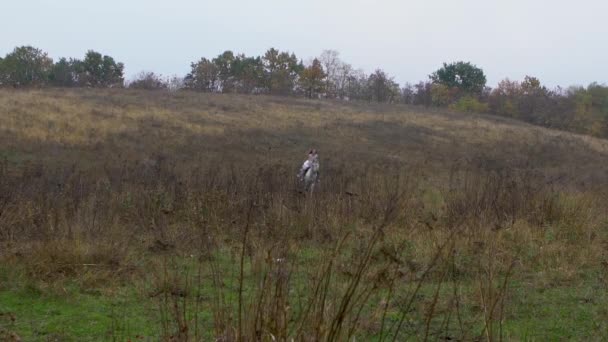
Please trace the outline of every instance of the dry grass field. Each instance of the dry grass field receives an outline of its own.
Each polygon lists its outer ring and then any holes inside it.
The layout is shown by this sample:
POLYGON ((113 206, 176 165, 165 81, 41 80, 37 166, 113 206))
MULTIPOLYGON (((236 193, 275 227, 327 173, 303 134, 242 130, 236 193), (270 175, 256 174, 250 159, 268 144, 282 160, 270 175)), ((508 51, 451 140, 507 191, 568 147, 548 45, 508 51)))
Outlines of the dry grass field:
POLYGON ((293 98, 114 89, 0 90, 0 340, 49 341, 238 341, 564 340, 608 340, 608 141, 533 126, 507 119, 406 106, 307 100, 293 98), (321 182, 312 195, 302 192, 294 176, 310 147, 318 148, 321 160, 321 182))

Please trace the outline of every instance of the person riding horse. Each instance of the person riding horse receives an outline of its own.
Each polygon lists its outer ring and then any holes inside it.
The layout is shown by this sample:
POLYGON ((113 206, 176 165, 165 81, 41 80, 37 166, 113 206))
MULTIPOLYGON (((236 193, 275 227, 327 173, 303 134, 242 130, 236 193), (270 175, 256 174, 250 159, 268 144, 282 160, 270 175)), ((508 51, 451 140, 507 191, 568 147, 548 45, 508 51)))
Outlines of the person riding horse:
POLYGON ((317 152, 314 148, 309 151, 308 157, 303 164, 298 174, 298 179, 304 183, 304 187, 306 191, 312 192, 316 183, 320 182, 319 173, 319 160, 317 152))

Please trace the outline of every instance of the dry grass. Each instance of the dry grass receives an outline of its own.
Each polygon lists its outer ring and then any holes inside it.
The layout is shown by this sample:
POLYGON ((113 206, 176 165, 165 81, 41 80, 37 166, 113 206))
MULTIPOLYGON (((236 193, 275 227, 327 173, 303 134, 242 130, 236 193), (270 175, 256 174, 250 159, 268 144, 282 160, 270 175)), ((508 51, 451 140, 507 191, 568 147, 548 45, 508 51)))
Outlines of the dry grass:
POLYGON ((25 278, 44 284, 64 284, 75 280, 82 288, 101 288, 108 294, 118 287, 133 285, 144 300, 157 304, 158 334, 165 340, 338 340, 375 338, 385 340, 457 338, 495 340, 505 336, 505 327, 518 311, 512 284, 528 289, 580 284, 590 279, 606 279, 607 209, 608 143, 602 140, 539 128, 504 119, 425 110, 409 107, 314 101, 285 98, 112 90, 46 90, 34 91, 0 91, 1 156, 0 177, 0 256, 6 266, 25 269, 25 278), (299 192, 294 177, 304 152, 313 145, 321 151, 323 176, 320 190, 311 196, 299 192))
POLYGON ((171 155, 178 162, 186 162, 201 158, 220 157, 224 160, 272 158, 276 161, 299 161, 304 150, 311 144, 323 149, 325 159, 340 162, 354 158, 352 162, 374 160, 411 164, 430 163, 449 175, 449 166, 458 161, 517 166, 525 163, 534 168, 558 174, 562 173, 572 180, 586 180, 605 168, 608 143, 604 140, 545 129, 502 118, 441 112, 415 107, 355 104, 257 96, 236 96, 212 94, 146 92, 130 90, 59 90, 3 91, 0 95, 0 129, 3 133, 4 150, 35 158, 47 157, 50 162, 68 154, 68 160, 74 160, 76 151, 81 162, 98 162, 116 159, 116 153, 130 160, 152 159, 159 154, 171 155), (229 151, 234 158, 227 158, 225 151, 229 151))

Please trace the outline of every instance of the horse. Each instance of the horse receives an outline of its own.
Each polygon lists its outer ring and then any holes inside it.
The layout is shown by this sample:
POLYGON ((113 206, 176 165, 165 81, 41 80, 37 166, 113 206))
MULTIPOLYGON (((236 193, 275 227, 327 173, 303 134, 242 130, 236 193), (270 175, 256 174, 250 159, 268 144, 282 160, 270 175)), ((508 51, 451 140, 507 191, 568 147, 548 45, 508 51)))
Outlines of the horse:
POLYGON ((309 192, 313 192, 315 184, 319 182, 320 179, 319 174, 319 161, 317 151, 311 148, 307 160, 303 164, 298 175, 299 180, 304 183, 304 189, 309 192))

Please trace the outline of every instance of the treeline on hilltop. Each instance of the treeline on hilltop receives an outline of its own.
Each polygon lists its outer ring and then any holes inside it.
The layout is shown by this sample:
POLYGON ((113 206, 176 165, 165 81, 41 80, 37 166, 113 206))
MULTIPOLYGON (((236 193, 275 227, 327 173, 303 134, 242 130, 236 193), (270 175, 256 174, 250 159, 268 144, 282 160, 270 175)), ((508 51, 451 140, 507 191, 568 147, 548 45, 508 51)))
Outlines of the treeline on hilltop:
POLYGON ((264 94, 410 104, 451 108, 455 111, 489 113, 514 118, 535 124, 608 138, 608 86, 592 83, 586 87, 576 86, 551 89, 544 87, 536 77, 526 76, 522 81, 502 80, 494 89, 486 86, 486 77, 482 69, 468 62, 446 63, 424 80, 414 84, 407 83, 401 87, 393 78, 380 68, 369 74, 341 60, 338 51, 326 50, 306 64, 293 53, 270 48, 261 56, 248 56, 227 51, 211 59, 203 58, 190 64, 190 73, 183 77, 175 76, 168 78, 152 72, 142 72, 126 83, 124 77, 124 64, 116 61, 111 57, 91 50, 86 53, 83 59, 61 58, 55 62, 44 52, 31 46, 24 46, 16 48, 0 60, 0 86, 11 87, 124 87, 145 89, 190 90, 204 92, 225 93, 264 94))

